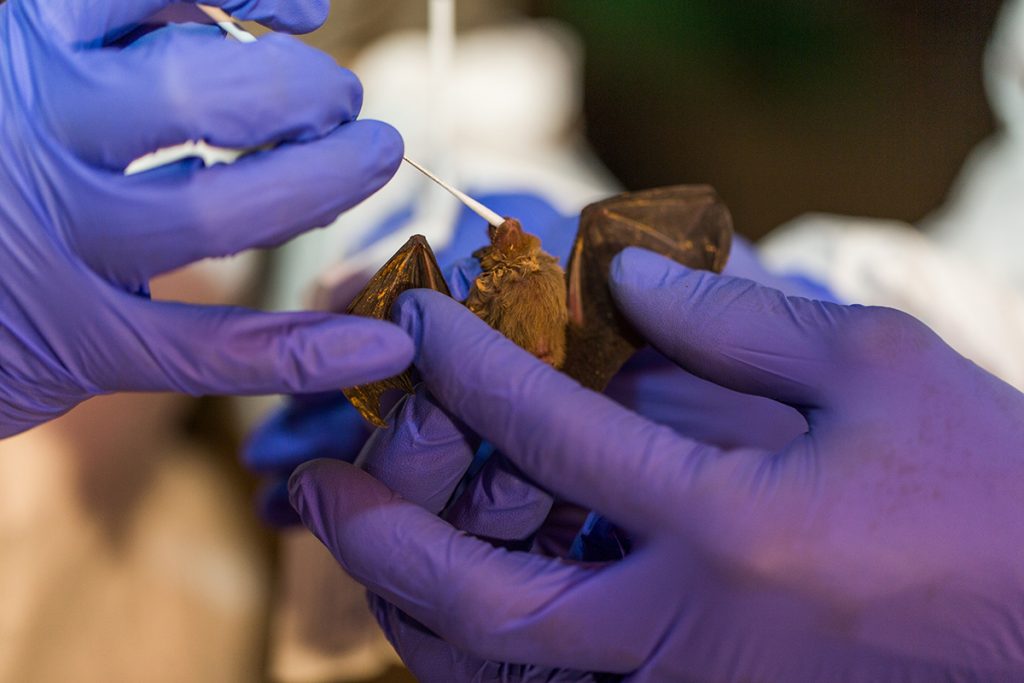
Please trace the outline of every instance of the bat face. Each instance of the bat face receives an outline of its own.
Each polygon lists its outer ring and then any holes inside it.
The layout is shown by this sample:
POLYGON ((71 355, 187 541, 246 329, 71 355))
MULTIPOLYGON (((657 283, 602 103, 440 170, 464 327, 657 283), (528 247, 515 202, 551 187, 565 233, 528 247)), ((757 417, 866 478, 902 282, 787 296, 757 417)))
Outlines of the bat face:
MULTIPOLYGON (((591 389, 602 391, 615 373, 644 342, 616 308, 608 284, 611 261, 622 250, 632 245, 652 250, 689 267, 720 272, 727 261, 732 235, 732 218, 710 186, 680 186, 619 195, 584 208, 566 274, 557 264, 557 259, 541 250, 540 239, 526 232, 514 218, 490 230, 491 244, 473 253, 483 267, 465 302, 469 309, 513 341, 591 389)), ((422 236, 415 236, 379 271, 350 307, 348 312, 385 319, 398 293, 413 287, 426 287, 450 294, 428 245, 422 236)), ((381 427, 386 424, 380 414, 380 397, 389 387, 413 391, 408 372, 394 379, 344 391, 367 420, 381 427)))

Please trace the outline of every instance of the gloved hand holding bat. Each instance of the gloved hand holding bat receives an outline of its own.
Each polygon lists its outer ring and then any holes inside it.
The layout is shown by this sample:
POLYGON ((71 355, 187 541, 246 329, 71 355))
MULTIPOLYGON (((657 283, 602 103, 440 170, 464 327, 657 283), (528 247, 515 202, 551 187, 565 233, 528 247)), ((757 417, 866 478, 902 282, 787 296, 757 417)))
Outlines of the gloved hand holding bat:
MULTIPOLYGON (((808 431, 774 447, 719 447, 650 421, 560 374, 507 340, 453 300, 433 292, 411 292, 400 297, 396 318, 417 342, 416 365, 430 394, 410 398, 360 456, 375 478, 346 463, 320 460, 301 467, 291 479, 292 501, 307 524, 349 573, 368 587, 381 625, 414 673, 423 681, 495 680, 766 681, 1019 681, 1024 670, 1024 526, 1020 522, 1024 485, 1024 395, 960 356, 920 322, 894 310, 833 304, 792 297, 743 279, 690 270, 648 252, 628 249, 614 261, 611 285, 616 302, 638 330, 663 354, 709 382, 794 408, 807 420, 808 431), (494 444, 522 482, 608 516, 630 540, 624 560, 584 564, 492 543, 512 526, 534 534, 546 518, 518 497, 501 496, 500 473, 447 502, 482 436, 494 444)), ((741 426, 749 416, 739 411, 730 417, 741 426)))
MULTIPOLYGON (((798 412, 770 400, 733 391, 698 378, 682 369, 649 347, 636 354, 612 379, 605 393, 624 405, 649 418, 721 446, 753 445, 768 448, 778 447, 807 428, 798 412), (747 416, 741 423, 730 417, 738 412, 747 416)), ((353 462, 372 430, 339 390, 312 396, 295 396, 265 420, 249 439, 242 455, 247 468, 269 479, 260 496, 259 509, 266 522, 283 526, 299 522, 288 500, 286 481, 296 466, 311 459, 328 457, 353 462)), ((517 216, 540 240, 545 251, 567 264, 580 217, 563 215, 537 195, 495 193, 481 197, 485 204, 503 215, 517 216)), ((481 269, 481 262, 470 254, 488 244, 487 233, 476 214, 465 208, 456 223, 453 240, 437 254, 451 296, 465 302, 481 269)), ((747 241, 736 236, 724 272, 760 282, 800 295, 831 299, 831 293, 804 280, 768 273, 747 241)))

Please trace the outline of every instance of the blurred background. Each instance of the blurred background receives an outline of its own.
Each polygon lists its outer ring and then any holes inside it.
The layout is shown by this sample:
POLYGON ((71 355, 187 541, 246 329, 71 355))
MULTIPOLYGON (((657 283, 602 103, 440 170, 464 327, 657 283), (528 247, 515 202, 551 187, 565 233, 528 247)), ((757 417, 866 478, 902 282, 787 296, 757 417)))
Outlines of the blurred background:
MULTIPOLYGON (((450 110, 459 122, 449 148, 430 154, 471 190, 536 194, 566 215, 613 191, 682 183, 712 183, 732 210, 738 232, 755 239, 810 210, 917 223, 942 204, 973 147, 997 130, 982 78, 985 49, 1001 4, 996 0, 854 0, 837 4, 810 0, 462 0, 458 6, 459 31, 467 50, 458 57, 460 88, 450 110)), ((0 681, 409 681, 366 611, 361 592, 304 531, 273 532, 260 521, 253 501, 260 483, 238 460, 245 434, 276 402, 148 396, 101 397, 38 429, 0 444, 0 681)), ((425 206, 419 179, 403 170, 390 187, 325 231, 301 238, 281 251, 192 267, 153 284, 156 297, 294 308, 315 305, 317 284, 329 289, 341 281, 322 274, 359 258, 383 224, 402 240, 416 228, 440 248, 450 236, 456 209, 425 206)), ((367 85, 367 113, 396 123, 412 148, 426 148, 433 131, 420 129, 433 96, 410 76, 422 69, 427 0, 334 0, 328 25, 305 39, 355 70, 367 85)), ((360 265, 372 271, 395 248, 385 240, 360 265)), ((341 279, 366 276, 350 267, 341 279)))
POLYGON ((581 35, 585 51, 585 116, 587 136, 600 159, 628 189, 684 182, 710 182, 730 205, 740 231, 754 239, 801 213, 816 211, 916 221, 940 204, 971 147, 990 133, 993 125, 981 78, 984 47, 1001 3, 997 0, 863 0, 842 3, 811 0, 640 0, 633 2, 578 0, 538 0, 532 11, 565 20, 581 35))
MULTIPOLYGON (((754 238, 809 210, 916 221, 941 203, 971 147, 994 129, 982 82, 983 53, 1002 0, 856 0, 840 3, 811 0, 525 0, 497 3, 462 2, 459 9, 462 30, 522 14, 564 20, 581 39, 584 52, 584 121, 587 138, 600 159, 628 190, 684 182, 708 182, 717 187, 733 211, 739 231, 754 238)), ((310 37, 313 44, 337 51, 342 44, 354 49, 381 35, 381 28, 424 26, 426 2, 399 0, 333 2, 333 24, 310 37)))

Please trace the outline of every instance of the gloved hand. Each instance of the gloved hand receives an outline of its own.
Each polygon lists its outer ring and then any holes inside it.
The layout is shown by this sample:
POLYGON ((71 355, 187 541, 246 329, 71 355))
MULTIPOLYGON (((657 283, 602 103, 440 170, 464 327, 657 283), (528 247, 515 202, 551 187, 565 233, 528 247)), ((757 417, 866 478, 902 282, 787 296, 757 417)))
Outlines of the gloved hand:
MULTIPOLYGON (((148 300, 148 279, 202 258, 276 245, 309 228, 323 225, 385 184, 399 165, 403 143, 392 128, 373 121, 355 121, 363 96, 357 79, 324 55, 282 35, 269 35, 251 46, 227 41, 215 30, 166 27, 123 49, 104 47, 171 0, 11 0, 0 8, 0 437, 18 432, 60 414, 91 395, 120 390, 242 394, 316 391, 383 378, 401 370, 411 358, 412 347, 403 331, 387 323, 312 313, 271 315, 224 307, 201 307, 148 300), (201 138, 215 145, 244 148, 282 143, 231 165, 200 169, 193 160, 128 178, 121 172, 134 159, 157 148, 201 138)), ((309 31, 326 18, 327 0, 222 0, 213 4, 281 30, 309 31)))
MULTIPOLYGON (((728 390, 682 370, 652 348, 640 352, 615 377, 606 392, 617 401, 654 420, 720 446, 757 445, 770 448, 779 447, 807 429, 804 419, 794 409, 763 398, 728 390), (747 416, 741 422, 732 417, 738 412, 747 416)), ((371 431, 339 391, 308 399, 290 400, 259 426, 248 440, 241 456, 247 468, 270 479, 259 496, 258 507, 265 521, 282 526, 300 522, 288 501, 286 482, 295 467, 311 459, 326 457, 352 462, 371 431)), ((566 264, 578 225, 578 216, 565 216, 537 195, 496 193, 480 196, 481 201, 502 215, 516 216, 541 239, 545 249, 566 264)), ((465 208, 459 216, 452 241, 436 253, 454 299, 464 300, 480 270, 480 263, 469 254, 487 243, 487 232, 478 216, 465 208)), ((829 291, 805 280, 772 274, 762 266, 749 242, 737 235, 725 272, 762 282, 794 294, 831 299, 829 291)), ((404 224, 392 217, 382 222, 382 230, 369 231, 378 239, 404 224)))
POLYGON ((792 406, 804 414, 810 430, 779 449, 717 448, 649 421, 551 369, 516 347, 452 301, 432 292, 407 292, 396 307, 399 322, 417 342, 417 366, 435 400, 455 417, 436 410, 407 418, 403 432, 422 436, 362 457, 392 464, 369 468, 410 495, 410 501, 350 464, 318 460, 299 468, 291 480, 292 500, 304 520, 349 573, 380 598, 378 615, 399 652, 421 680, 603 680, 592 671, 622 674, 632 681, 1015 681, 1024 679, 1024 555, 1024 395, 958 355, 920 322, 894 310, 832 304, 790 297, 743 279, 689 270, 648 252, 630 249, 614 262, 612 288, 620 307, 661 352, 708 381, 792 406), (529 479, 553 494, 607 514, 630 535, 631 549, 622 562, 579 563, 500 548, 460 531, 435 515, 439 491, 451 477, 437 458, 465 461, 467 429, 489 440, 529 479), (425 462, 441 473, 430 486, 408 484, 425 462))

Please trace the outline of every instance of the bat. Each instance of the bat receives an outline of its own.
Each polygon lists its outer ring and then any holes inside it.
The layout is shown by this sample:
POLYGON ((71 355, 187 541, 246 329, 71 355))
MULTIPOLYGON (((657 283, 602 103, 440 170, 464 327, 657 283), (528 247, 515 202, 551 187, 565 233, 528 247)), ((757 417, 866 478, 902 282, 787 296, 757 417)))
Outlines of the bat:
MULTIPOLYGON (((518 220, 511 218, 489 228, 490 244, 474 252, 483 269, 470 291, 465 304, 475 314, 523 348, 595 391, 603 391, 616 372, 645 342, 615 306, 608 283, 611 260, 629 245, 650 249, 691 268, 721 272, 727 262, 732 236, 732 218, 712 187, 693 184, 620 194, 584 208, 566 271, 561 270, 556 258, 543 251, 540 239, 524 230, 518 220)), ((430 288, 451 296, 426 239, 417 234, 378 271, 349 307, 347 313, 385 319, 397 295, 410 288, 430 288)), ((394 378, 345 390, 345 394, 368 422, 385 427, 379 400, 389 388, 413 392, 409 371, 394 378)))
POLYGON ((566 305, 567 286, 564 273, 557 263, 557 259, 542 250, 540 239, 524 231, 517 220, 509 218, 497 226, 489 229, 491 244, 476 251, 473 256, 480 261, 482 272, 473 283, 465 303, 472 312, 520 346, 557 368, 562 366, 566 356, 566 327, 568 320, 566 305))

